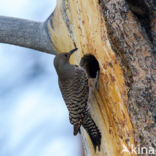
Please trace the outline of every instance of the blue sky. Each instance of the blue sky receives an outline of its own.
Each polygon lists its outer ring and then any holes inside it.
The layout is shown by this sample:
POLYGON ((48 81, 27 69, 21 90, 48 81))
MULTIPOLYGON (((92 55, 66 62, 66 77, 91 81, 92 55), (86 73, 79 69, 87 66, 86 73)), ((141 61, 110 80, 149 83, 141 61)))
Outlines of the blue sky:
MULTIPOLYGON (((0 43, 0 128, 0 156, 74 156, 81 156, 80 141, 80 136, 73 137, 73 128, 69 121, 68 112, 60 93, 57 82, 57 77, 53 65, 53 60, 54 56, 29 49, 0 43)), ((56 3, 55 0, 5 0, 0 0, 0 16, 9 16, 34 20, 39 21, 44 21, 51 13, 55 7, 56 3)))

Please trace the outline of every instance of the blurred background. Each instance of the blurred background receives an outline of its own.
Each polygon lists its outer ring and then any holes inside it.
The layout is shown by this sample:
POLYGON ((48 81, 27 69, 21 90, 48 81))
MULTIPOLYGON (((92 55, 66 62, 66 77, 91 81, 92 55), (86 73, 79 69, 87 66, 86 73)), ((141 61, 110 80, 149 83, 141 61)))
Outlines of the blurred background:
MULTIPOLYGON (((74 156, 81 156, 81 149, 80 136, 73 137, 73 128, 69 121, 68 112, 60 93, 58 86, 56 73, 54 69, 53 62, 54 56, 29 49, 0 43, 0 156, 74 156)), ((0 16, 9 16, 28 19, 38 21, 44 21, 51 14, 54 9, 56 4, 56 0, 0 0, 0 16)))

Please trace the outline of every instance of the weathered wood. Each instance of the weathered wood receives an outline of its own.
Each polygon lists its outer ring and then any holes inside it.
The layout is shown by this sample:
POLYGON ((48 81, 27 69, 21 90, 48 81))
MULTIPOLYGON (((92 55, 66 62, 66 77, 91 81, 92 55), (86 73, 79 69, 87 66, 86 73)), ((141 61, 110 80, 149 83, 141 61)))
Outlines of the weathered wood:
POLYGON ((122 153, 123 146, 126 146, 131 151, 131 144, 135 145, 134 144, 133 130, 129 116, 126 106, 128 103, 128 94, 127 87, 125 83, 125 78, 122 69, 121 65, 120 60, 117 55, 112 49, 110 43, 107 32, 107 26, 102 11, 101 7, 98 1, 94 0, 87 1, 59 0, 56 8, 51 17, 49 18, 48 27, 52 41, 55 47, 59 52, 68 51, 76 46, 79 50, 72 58, 71 63, 79 64, 80 59, 84 54, 91 53, 96 57, 99 62, 100 66, 99 91, 95 90, 95 97, 93 97, 92 102, 90 108, 95 121, 100 129, 102 133, 102 139, 101 152, 94 153, 94 150, 88 136, 84 130, 82 130, 83 141, 85 146, 86 155, 97 155, 101 156, 108 155, 113 155, 118 156, 125 155, 128 153, 122 153))
POLYGON ((48 35, 46 20, 44 23, 27 20, 23 19, 8 17, 0 16, 0 43, 4 43, 16 45, 41 51, 53 54, 56 54, 57 52, 53 46, 53 45, 48 35))
POLYGON ((44 51, 55 55, 56 51, 61 52, 68 51, 76 47, 80 50, 72 56, 71 62, 75 64, 79 64, 81 57, 85 54, 89 53, 94 55, 98 61, 100 66, 99 90, 95 90, 90 103, 90 107, 91 113, 102 134, 102 138, 101 151, 95 153, 91 142, 84 129, 81 129, 82 133, 81 133, 86 155, 98 156, 111 155, 109 156, 137 155, 133 150, 132 152, 132 147, 148 147, 156 148, 156 100, 155 96, 156 86, 156 74, 155 72, 156 66, 153 62, 156 43, 156 19, 155 2, 151 0, 136 0, 135 2, 132 0, 58 0, 56 8, 50 17, 43 23, 33 23, 25 21, 22 20, 17 23, 24 23, 26 22, 27 26, 21 28, 20 25, 9 23, 9 21, 16 20, 8 18, 8 22, 1 17, 0 18, 0 38, 0 42, 14 44, 44 51), (126 148, 129 152, 129 153, 121 151, 126 148), (3 36, 7 36, 11 34, 7 40, 7 38, 3 39, 3 36), (30 34, 34 32, 34 36, 30 34), (8 26, 5 30, 5 25, 8 26), (34 29, 32 32, 30 28, 34 29), (14 43, 14 37, 16 40, 14 43))
MULTIPOLYGON (((117 54, 120 59, 122 63, 122 68, 123 68, 129 91, 128 94, 128 103, 125 103, 128 109, 129 115, 131 119, 134 129, 135 140, 136 146, 138 145, 142 147, 151 147, 156 148, 156 136, 155 138, 156 130, 156 126, 155 122, 156 114, 156 100, 154 92, 156 91, 155 84, 155 78, 156 74, 154 62, 152 60, 154 51, 153 49, 154 35, 152 36, 149 34, 155 34, 149 28, 146 32, 146 24, 151 26, 151 23, 146 23, 144 20, 144 25, 137 16, 130 11, 129 7, 124 0, 116 0, 112 1, 102 0, 101 4, 106 22, 110 42, 112 47, 117 54)), ((145 11, 148 14, 148 6, 146 11, 142 6, 143 15, 145 11)), ((131 5, 130 8, 134 8, 131 5)))

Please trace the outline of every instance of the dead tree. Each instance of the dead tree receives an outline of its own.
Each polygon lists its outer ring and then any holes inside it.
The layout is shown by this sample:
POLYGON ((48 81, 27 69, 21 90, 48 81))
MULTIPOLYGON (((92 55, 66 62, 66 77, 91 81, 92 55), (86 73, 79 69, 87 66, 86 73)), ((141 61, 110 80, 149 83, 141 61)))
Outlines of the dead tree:
POLYGON ((131 155, 140 154, 133 151, 132 146, 137 147, 147 147, 149 154, 153 154, 153 150, 156 149, 156 100, 155 96, 156 86, 156 75, 155 71, 156 67, 155 60, 156 34, 156 2, 153 0, 92 0, 58 0, 55 10, 46 21, 42 23, 7 17, 0 17, 0 43, 6 43, 13 44, 30 48, 53 54, 60 52, 68 51, 78 46, 78 52, 72 58, 71 62, 75 64, 79 64, 81 57, 86 54, 94 55, 99 63, 100 68, 99 85, 99 89, 94 91, 94 96, 90 105, 92 115, 99 128, 102 133, 102 138, 101 151, 95 153, 90 140, 86 132, 82 129, 82 136, 86 155, 97 155, 101 156, 108 155, 112 156, 131 155), (126 153, 122 149, 127 150, 126 153))

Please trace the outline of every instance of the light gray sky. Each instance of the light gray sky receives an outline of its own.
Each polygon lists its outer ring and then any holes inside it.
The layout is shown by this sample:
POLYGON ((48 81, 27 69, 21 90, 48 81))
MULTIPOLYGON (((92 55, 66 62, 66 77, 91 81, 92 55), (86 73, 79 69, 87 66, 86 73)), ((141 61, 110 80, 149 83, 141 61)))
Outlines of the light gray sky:
MULTIPOLYGON (((0 156, 74 156, 81 156, 80 143, 80 136, 73 137, 73 128, 69 121, 68 112, 60 93, 57 82, 57 77, 53 65, 53 56, 28 49, 11 45, 8 45, 0 43, 0 128, 0 156)), ((34 20, 43 21, 50 15, 56 4, 55 0, 0 0, 0 16, 9 16, 34 20)))

